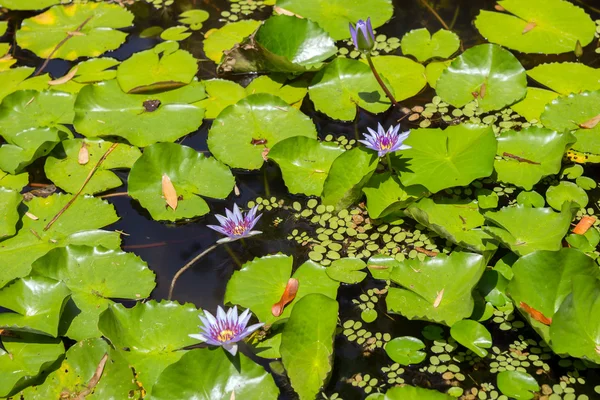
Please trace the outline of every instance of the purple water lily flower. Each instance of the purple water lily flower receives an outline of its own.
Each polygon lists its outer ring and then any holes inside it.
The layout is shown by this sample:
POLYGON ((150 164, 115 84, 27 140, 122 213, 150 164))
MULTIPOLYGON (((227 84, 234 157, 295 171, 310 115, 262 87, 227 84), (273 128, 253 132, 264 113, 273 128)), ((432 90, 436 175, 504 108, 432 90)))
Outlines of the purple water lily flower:
POLYGON ((355 48, 359 51, 364 52, 370 52, 374 48, 375 44, 375 39, 373 29, 371 24, 370 17, 366 21, 360 20, 355 25, 350 22, 350 31, 355 48))
POLYGON ((367 128, 370 134, 363 134, 366 140, 358 140, 368 148, 379 152, 378 153, 379 157, 382 157, 389 153, 401 150, 411 149, 411 147, 402 143, 408 138, 410 131, 398 134, 401 125, 390 126, 387 132, 384 129, 381 124, 378 124, 378 129, 376 133, 372 128, 367 128))
POLYGON ((250 310, 246 309, 238 318, 237 306, 233 306, 227 313, 218 305, 216 319, 209 311, 204 311, 205 316, 198 316, 204 325, 200 326, 201 334, 189 334, 190 337, 200 340, 210 345, 221 346, 235 357, 238 347, 237 342, 239 342, 264 325, 263 323, 258 323, 248 327, 246 326, 251 317, 250 310))
POLYGON ((216 241, 218 243, 231 242, 243 238, 263 233, 260 231, 254 231, 252 230, 262 215, 263 214, 256 215, 257 210, 257 206, 254 207, 244 216, 237 205, 235 203, 232 211, 225 209, 226 216, 219 215, 215 215, 221 226, 211 225, 206 225, 210 228, 228 237, 216 241))

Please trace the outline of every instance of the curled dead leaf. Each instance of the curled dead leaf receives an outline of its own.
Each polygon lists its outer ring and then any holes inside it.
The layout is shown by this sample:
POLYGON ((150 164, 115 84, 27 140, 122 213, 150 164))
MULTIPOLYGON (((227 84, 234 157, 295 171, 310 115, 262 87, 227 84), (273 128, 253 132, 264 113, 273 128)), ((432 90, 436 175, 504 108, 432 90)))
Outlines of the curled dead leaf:
POLYGON ((583 123, 579 125, 581 128, 586 129, 592 129, 597 126, 599 122, 600 124, 600 114, 583 123))
POLYGON ((294 300, 298 291, 299 285, 299 281, 294 278, 290 278, 287 283, 286 287, 279 301, 272 306, 272 313, 275 317, 279 317, 283 312, 285 306, 294 300))
POLYGON ((274 13, 279 15, 294 16, 298 18, 303 19, 303 17, 288 10, 278 6, 274 6, 273 11, 274 9, 274 13))
POLYGON ((89 161, 89 152, 87 143, 84 142, 83 141, 78 154, 78 162, 80 165, 84 165, 88 163, 89 161))
POLYGON ((262 151, 261 155, 264 161, 268 161, 268 156, 270 149, 267 147, 265 147, 262 151))
POLYGON ((388 266, 378 265, 376 265, 372 264, 374 265, 369 265, 368 268, 378 270, 385 270, 389 268, 388 266))
POLYGON ((480 88, 479 95, 481 99, 485 98, 486 92, 486 83, 483 83, 480 88))
POLYGON ((26 212, 25 215, 31 219, 34 220, 38 220, 39 218, 33 214, 29 212, 26 212))
POLYGON ((168 206, 175 210, 177 209, 178 202, 178 198, 176 190, 169 177, 167 174, 163 173, 162 180, 162 189, 163 195, 168 206))
POLYGON ((67 74, 62 77, 48 82, 48 85, 53 86, 60 85, 68 82, 72 79, 74 78, 78 71, 78 66, 76 66, 70 70, 67 74))
POLYGON ((539 311, 531 307, 525 303, 524 302, 520 302, 520 308, 528 314, 534 319, 539 322, 540 322, 545 325, 549 325, 552 323, 552 319, 545 316, 539 311))
POLYGON ((443 298, 444 292, 445 289, 442 289, 442 290, 438 292, 434 302, 433 305, 434 308, 437 308, 440 304, 443 298))

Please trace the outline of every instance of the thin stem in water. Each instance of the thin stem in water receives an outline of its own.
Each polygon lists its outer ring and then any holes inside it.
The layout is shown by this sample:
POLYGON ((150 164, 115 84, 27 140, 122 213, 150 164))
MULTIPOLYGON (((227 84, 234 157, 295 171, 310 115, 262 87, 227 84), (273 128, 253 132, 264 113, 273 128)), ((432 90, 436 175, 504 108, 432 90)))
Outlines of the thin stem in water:
POLYGON ((168 296, 168 300, 171 300, 173 292, 176 282, 181 275, 191 267, 199 260, 204 256, 219 246, 219 243, 216 243, 195 257, 189 262, 177 271, 171 282, 168 296))
POLYGON ((387 153, 386 156, 386 158, 389 170, 392 175, 394 174, 393 168, 392 165, 390 153, 387 153))
POLYGON ((397 103, 394 97, 389 90, 385 84, 382 80, 375 67, 373 63, 369 54, 365 54, 369 65, 372 71, 374 76, 379 84, 382 88, 388 98, 392 103, 394 107, 398 104, 397 103))

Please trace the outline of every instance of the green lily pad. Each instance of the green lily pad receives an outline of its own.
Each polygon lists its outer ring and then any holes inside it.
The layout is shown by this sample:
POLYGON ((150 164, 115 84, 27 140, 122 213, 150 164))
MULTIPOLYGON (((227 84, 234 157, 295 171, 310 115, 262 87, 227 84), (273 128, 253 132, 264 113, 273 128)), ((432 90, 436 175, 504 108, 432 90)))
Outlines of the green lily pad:
POLYGON ((494 162, 494 167, 497 173, 499 181, 513 184, 529 190, 545 176, 557 174, 561 168, 563 155, 570 145, 575 142, 575 137, 569 133, 560 133, 547 129, 535 127, 531 127, 518 131, 513 130, 502 132, 498 138, 498 146, 497 155, 502 158, 497 158, 494 162))
POLYGON ((1 170, 0 171, 0 187, 10 190, 21 191, 29 182, 29 174, 26 172, 15 175, 9 174, 1 170))
POLYGON ((281 169, 284 181, 290 193, 295 194, 299 193, 318 196, 322 193, 325 180, 335 159, 343 153, 344 149, 335 144, 322 142, 308 137, 300 136, 288 138, 275 144, 269 152, 268 157, 276 162, 281 169))
POLYGON ((191 30, 199 30, 202 28, 202 24, 208 19, 210 15, 207 11, 199 9, 191 9, 181 13, 179 16, 179 22, 186 25, 189 25, 191 30))
POLYGON ((48 88, 47 82, 49 81, 48 75, 42 75, 35 77, 30 77, 35 70, 35 68, 27 67, 17 67, 0 72, 0 99, 3 99, 10 94, 20 90, 35 90, 40 91, 48 88))
POLYGON ((181 41, 187 39, 193 33, 189 31, 187 26, 180 25, 176 26, 170 27, 161 32, 160 38, 166 41, 181 41))
POLYGON ((438 233, 442 237, 453 242, 462 247, 475 252, 482 253, 495 247, 492 237, 479 228, 483 225, 485 220, 479 209, 477 201, 461 200, 443 200, 435 201, 430 198, 424 198, 412 204, 405 210, 405 214, 414 219, 419 223, 438 233))
POLYGON ((235 104, 248 95, 245 88, 234 82, 222 79, 212 79, 203 82, 208 97, 197 104, 206 110, 205 117, 209 119, 216 119, 222 111, 227 107, 235 104))
POLYGON ((294 107, 299 108, 305 96, 306 96, 308 83, 306 79, 302 78, 292 81, 287 81, 287 77, 282 74, 261 75, 253 80, 246 88, 247 95, 251 95, 257 93, 269 93, 279 97, 294 107))
POLYGON ((328 277, 325 268, 311 261, 304 262, 292 276, 292 269, 293 257, 280 254, 276 254, 255 259, 243 265, 239 271, 235 271, 227 286, 225 296, 225 303, 235 304, 251 309, 260 321, 266 324, 271 324, 280 319, 287 318, 300 299, 307 295, 314 293, 323 294, 335 300, 340 282, 335 281, 328 277), (272 306, 279 301, 283 294, 290 277, 297 279, 299 283, 298 291, 293 302, 288 303, 280 317, 275 317, 272 313, 272 306))
POLYGON ((276 399, 279 394, 279 390, 270 374, 261 366, 240 352, 232 360, 222 348, 216 349, 195 349, 184 354, 181 359, 166 368, 159 377, 152 390, 152 399, 161 400, 177 399, 182 400, 212 400, 218 398, 241 398, 251 400, 276 399))
POLYGON ((18 191, 7 189, 3 187, 0 187, 0 210, 2 210, 2 214, 0 216, 0 240, 6 237, 14 235, 17 232, 16 225, 20 218, 17 208, 22 201, 22 197, 18 191))
POLYGON ((452 337, 458 342, 472 351, 480 357, 484 358, 488 353, 486 349, 492 347, 492 338, 490 332, 483 325, 476 321, 466 319, 457 322, 452 325, 450 332, 452 337))
POLYGON ((534 53, 557 54, 574 51, 578 41, 584 48, 593 40, 595 31, 595 24, 583 9, 567 1, 561 0, 532 0, 525 2, 518 0, 504 0, 497 3, 510 14, 482 10, 475 21, 475 25, 481 34, 489 41, 525 53, 534 53))
POLYGON ((520 205, 531 207, 537 207, 539 208, 544 207, 545 203, 546 203, 544 197, 538 193, 534 191, 527 192, 523 191, 518 194, 516 201, 520 205))
POLYGON ((338 315, 338 305, 337 301, 325 295, 316 293, 307 295, 298 301, 285 325, 282 335, 282 341, 280 350, 283 362, 292 385, 301 400, 311 400, 315 398, 331 373, 333 361, 333 347, 338 315))
MULTIPOLYGON (((425 87, 427 82, 425 74, 425 68, 420 64, 408 58, 391 55, 385 55, 383 56, 376 56, 371 59, 379 74, 385 78, 390 85, 395 98, 398 102, 412 97, 421 92, 425 87)), ((366 62, 366 60, 361 61, 366 62)))
POLYGON ((367 199, 367 209, 371 218, 381 218, 406 207, 428 193, 424 186, 416 185, 405 187, 397 177, 388 172, 384 172, 386 173, 373 175, 367 184, 363 189, 367 199))
MULTIPOLYGON (((114 143, 97 139, 73 139, 61 142, 46 160, 44 168, 47 177, 56 185, 67 192, 72 193, 77 192, 90 173, 95 167, 100 159, 114 143), (79 157, 82 151, 89 159, 83 164, 79 157)), ((129 169, 141 155, 140 151, 135 147, 121 143, 107 156, 83 189, 82 194, 94 194, 118 187, 122 185, 121 179, 111 169, 129 169)))
POLYGON ((388 342, 384 347, 387 354, 394 362, 404 365, 419 364, 427 357, 427 353, 421 350, 426 348, 425 344, 418 338, 407 336, 395 338, 388 342))
POLYGON ((316 139, 317 133, 312 120, 298 110, 289 106, 286 102, 278 97, 268 94, 255 94, 247 97, 222 111, 213 123, 208 135, 208 148, 217 159, 233 168, 258 169, 264 164, 263 151, 272 147, 280 141, 293 136, 304 136, 316 139), (244 125, 244 129, 239 128, 244 125))
POLYGON ((75 104, 75 116, 74 125, 76 130, 84 136, 91 137, 119 136, 124 138, 132 145, 144 147, 157 142, 166 142, 173 141, 185 135, 194 131, 201 125, 204 113, 202 109, 191 104, 199 101, 205 98, 205 92, 201 83, 195 82, 181 88, 154 94, 128 94, 122 91, 116 79, 92 85, 88 85, 81 90, 75 104), (158 108, 152 109, 157 100, 158 108))
POLYGON ((581 209, 587 206, 589 199, 585 191, 574 183, 566 181, 561 181, 556 185, 550 186, 546 193, 546 200, 549 205, 556 210, 560 211, 564 202, 574 202, 578 204, 581 209))
POLYGON ((219 29, 210 31, 205 34, 204 47, 204 51, 207 57, 216 63, 220 63, 224 53, 235 45, 243 41, 243 39, 252 34, 261 25, 261 21, 249 20, 244 20, 231 23, 228 23, 219 29))
POLYGON ((360 61, 342 57, 338 57, 315 75, 309 89, 309 96, 314 104, 316 110, 324 113, 332 118, 349 122, 355 118, 357 111, 357 106, 373 113, 380 113, 388 109, 391 104, 375 78, 369 66, 360 61))
POLYGON ((132 253, 127 253, 117 250, 110 250, 98 247, 80 246, 71 246, 55 249, 34 262, 31 273, 63 282, 72 293, 73 304, 68 304, 64 314, 68 316, 61 321, 63 334, 74 340, 80 340, 101 336, 97 326, 100 314, 114 302, 110 299, 125 299, 138 300, 148 297, 155 286, 154 279, 154 274, 143 261, 132 253))
POLYGON ((2 338, 3 350, 0 350, 0 397, 6 397, 17 392, 29 384, 32 379, 40 374, 43 370, 51 365, 59 359, 65 352, 64 345, 62 340, 43 336, 24 333, 15 336, 6 336, 2 338))
POLYGON ((426 187, 430 192, 435 193, 449 187, 469 185, 473 180, 491 175, 497 146, 493 129, 475 125, 462 124, 454 126, 450 126, 444 130, 438 129, 417 129, 412 131, 405 143, 413 148, 403 151, 400 161, 405 161, 406 165, 400 169, 400 178, 403 184, 407 186, 418 184, 426 187))
POLYGON ((483 275, 482 278, 478 284, 478 290, 481 295, 484 296, 485 301, 498 308, 504 306, 511 301, 507 295, 506 290, 509 280, 505 277, 500 269, 505 266, 510 270, 511 267, 506 264, 501 258, 497 264, 498 269, 486 270, 483 275))
POLYGON ((17 43, 20 47, 31 51, 41 58, 60 58, 68 60, 74 60, 80 57, 96 57, 108 51, 115 50, 125 41, 127 34, 115 29, 130 27, 133 21, 134 15, 125 8, 116 4, 96 3, 82 3, 84 4, 60 5, 55 6, 43 13, 24 20, 16 35, 17 43), (71 37, 59 47, 57 45, 67 37, 71 37), (73 32, 79 32, 79 34, 69 34, 73 32))
POLYGON ((588 90, 600 90, 600 69, 596 69, 580 63, 567 62, 563 63, 555 63, 541 64, 526 72, 528 76, 544 86, 563 95, 567 95, 571 93, 579 93, 588 90))
MULTIPOLYGON (((94 83, 114 79, 117 75, 117 70, 111 69, 121 63, 114 58, 104 57, 96 58, 84 61, 76 65, 77 70, 73 79, 73 81, 83 84, 88 83, 94 83)), ((71 68, 70 72, 74 70, 71 68)))
POLYGON ((540 391, 540 387, 534 377, 524 372, 508 370, 510 371, 506 371, 500 372, 497 377, 497 385, 499 390, 505 395, 518 400, 521 399, 530 399, 534 398, 534 392, 540 391))
POLYGON ((14 331, 48 335, 54 337, 58 337, 58 327, 62 312, 71 294, 70 289, 63 283, 50 278, 36 276, 19 279, 0 290, 0 306, 12 311, 0 313, 0 328, 14 331))
POLYGON ((584 358, 596 363, 600 363, 600 320, 600 281, 584 275, 573 277, 573 292, 564 301, 554 317, 550 330, 553 350, 560 354, 568 354, 573 357, 584 358))
POLYGON ((276 5, 281 8, 291 12, 297 15, 316 22, 331 35, 333 39, 338 40, 350 38, 349 23, 355 23, 360 19, 365 19, 365 16, 370 16, 373 29, 382 25, 392 17, 393 11, 392 2, 389 0, 372 0, 368 2, 350 2, 343 0, 277 0, 276 5))
POLYGON ((83 196, 77 199, 47 231, 43 229, 50 221, 71 199, 71 195, 55 194, 46 198, 37 197, 25 203, 27 210, 36 220, 28 216, 22 216, 22 227, 18 230, 17 235, 0 242, 0 257, 3 261, 3 267, 0 271, 0 288, 14 279, 28 275, 34 261, 56 247, 63 247, 70 244, 78 244, 111 248, 117 248, 120 244, 120 238, 118 233, 105 231, 97 229, 115 222, 119 219, 112 205, 100 199, 83 196))
POLYGON ((332 205, 339 210, 346 208, 355 203, 362 195, 362 189, 369 181, 378 164, 378 160, 377 153, 361 147, 357 147, 345 152, 336 158, 331 166, 329 173, 324 183, 323 190, 322 201, 324 205, 332 205))
POLYGON ((356 258, 341 258, 343 259, 334 260, 326 270, 327 275, 332 279, 347 284, 354 284, 363 281, 367 276, 367 274, 361 270, 366 268, 365 262, 356 258))
POLYGON ((427 81, 430 86, 435 89, 437 85, 437 81, 438 81, 442 74, 448 67, 452 62, 454 60, 447 60, 445 61, 435 61, 428 63, 425 69, 425 73, 427 81))
POLYGON ((169 53, 162 48, 156 48, 136 53, 120 64, 117 70, 117 79, 122 90, 128 93, 142 93, 149 92, 164 88, 174 88, 183 86, 192 82, 198 70, 197 60, 190 53, 184 50, 179 50, 169 53))
POLYGON ((226 198, 233 189, 235 181, 230 169, 213 158, 208 158, 192 148, 173 143, 157 143, 146 148, 143 155, 138 159, 131 169, 128 180, 128 189, 129 195, 147 209, 155 220, 167 220, 172 221, 204 215, 210 211, 207 203, 201 196, 220 199, 226 198), (174 209, 167 205, 167 200, 163 192, 163 182, 165 174, 169 179, 178 197, 177 207, 174 209))
POLYGON ((484 272, 486 265, 484 257, 478 254, 455 251, 448 256, 444 254, 440 254, 434 258, 428 258, 423 261, 410 259, 400 262, 396 261, 388 277, 393 281, 404 288, 390 288, 386 299, 388 311, 398 313, 410 319, 423 319, 446 324, 451 326, 458 321, 470 316, 474 307, 474 301, 471 293, 484 272))
POLYGON ((596 154, 600 154, 600 124, 593 127, 587 128, 580 127, 580 125, 585 123, 600 115, 600 91, 594 91, 580 93, 558 98, 548 105, 541 118, 541 122, 548 128, 559 131, 572 131, 576 130, 574 134, 577 140, 572 149, 579 151, 596 154))
POLYGON ((563 204, 560 214, 549 208, 534 208, 523 206, 504 207, 500 210, 493 212, 489 211, 484 214, 485 218, 498 226, 484 226, 484 230, 503 243, 518 255, 525 255, 537 250, 560 250, 562 239, 569 229, 572 218, 571 204, 563 204))
POLYGON ((511 109, 524 117, 529 121, 539 121, 543 112, 544 112, 546 106, 559 96, 559 94, 555 92, 543 89, 532 87, 527 87, 527 93, 524 99, 510 106, 511 109))
POLYGON ((596 188, 597 184, 595 180, 591 178, 583 176, 576 178, 576 185, 585 190, 591 190, 596 188))
POLYGON ((3 0, 1 5, 6 8, 10 10, 40 10, 56 4, 60 4, 61 0, 3 0))
POLYGON ((444 101, 456 107, 462 107, 475 99, 483 111, 497 110, 525 98, 527 87, 527 76, 524 68, 513 54, 497 45, 491 44, 482 44, 469 49, 456 58, 442 74, 436 85, 436 92, 444 101))
POLYGON ((198 317, 199 312, 194 306, 189 304, 181 305, 175 302, 161 302, 152 301, 144 303, 138 303, 132 308, 127 308, 120 304, 114 304, 107 308, 100 316, 98 327, 101 332, 136 371, 136 379, 146 392, 146 396, 151 396, 152 388, 163 371, 170 365, 180 360, 187 351, 181 348, 197 343, 197 339, 190 338, 188 334, 197 332, 200 321, 198 317))
POLYGON ((426 27, 421 29, 411 30, 402 37, 401 44, 402 54, 414 56, 419 62, 424 62, 432 58, 449 58, 459 49, 460 43, 460 39, 454 32, 443 29, 441 29, 432 35, 426 27))
POLYGON ((60 92, 48 91, 44 92, 28 91, 19 91, 6 97, 0 107, 0 134, 9 143, 0 147, 0 168, 11 173, 16 173, 37 159, 49 153, 61 140, 65 139, 71 135, 70 131, 63 125, 73 123, 73 107, 75 96, 60 92))
POLYGON ((403 386, 397 386, 392 388, 386 392, 385 397, 381 400, 452 400, 453 397, 443 393, 436 391, 408 385, 403 386))

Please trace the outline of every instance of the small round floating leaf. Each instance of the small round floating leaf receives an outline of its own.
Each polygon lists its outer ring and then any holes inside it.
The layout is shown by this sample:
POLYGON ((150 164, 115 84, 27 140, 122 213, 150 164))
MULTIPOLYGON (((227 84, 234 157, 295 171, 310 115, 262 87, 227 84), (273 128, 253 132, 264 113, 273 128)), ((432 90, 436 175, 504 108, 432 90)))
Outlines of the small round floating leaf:
POLYGON ((361 318, 364 322, 368 323, 372 323, 373 322, 377 319, 378 313, 376 310, 372 309, 367 309, 361 312, 361 318))
POLYGON ((566 181, 561 181, 558 185, 550 186, 546 193, 546 200, 549 205, 556 210, 560 210, 564 202, 575 202, 582 208, 587 206, 589 199, 585 191, 574 183, 566 181))
POLYGON ((222 162, 234 168, 259 169, 264 162, 263 151, 270 148, 280 141, 293 136, 303 136, 316 139, 317 135, 314 124, 308 117, 298 110, 290 106, 280 98, 269 94, 255 94, 247 97, 222 111, 213 123, 208 135, 208 147, 212 154, 222 162))
POLYGON ((525 98, 527 87, 527 76, 525 70, 516 57, 506 50, 499 46, 491 44, 482 44, 469 49, 456 58, 442 74, 436 84, 436 92, 444 101, 456 107, 462 107, 475 99, 484 111, 490 111, 497 110, 525 98))
POLYGON ((213 158, 208 158, 189 147, 171 143, 159 143, 147 147, 142 155, 136 162, 131 169, 128 180, 128 191, 131 197, 139 201, 142 206, 148 210, 154 219, 174 221, 184 218, 190 218, 203 215, 209 212, 208 204, 199 196, 221 199, 226 198, 232 190, 235 182, 231 170, 213 158), (164 174, 168 177, 174 186, 178 200, 176 209, 167 206, 162 184, 164 174))
POLYGON ((24 20, 16 34, 17 42, 20 47, 31 51, 41 58, 60 58, 68 60, 74 60, 80 57, 96 57, 108 51, 117 49, 126 39, 127 34, 115 29, 129 27, 133 21, 134 15, 125 8, 116 4, 98 3, 87 3, 83 4, 61 5, 55 6, 43 13, 24 20), (58 47, 59 43, 69 36, 62 46, 58 47))
POLYGON ((184 40, 190 36, 191 36, 192 32, 189 32, 188 27, 180 25, 178 26, 174 26, 166 29, 160 34, 160 38, 167 41, 180 41, 184 40))
POLYGON ((326 268, 327 275, 332 279, 343 283, 352 284, 358 283, 362 281, 366 278, 367 274, 361 270, 366 268, 365 262, 359 259, 353 258, 342 258, 334 261, 326 268))
POLYGON ((581 176, 576 178, 576 185, 585 190, 589 190, 594 189, 598 186, 595 180, 591 178, 583 176, 581 176))
POLYGON ((539 121, 543 112, 544 112, 546 105, 550 103, 560 95, 555 92, 543 89, 532 87, 527 87, 527 93, 524 99, 510 106, 511 109, 524 117, 529 121, 535 120, 539 121))
POLYGON ((443 58, 447 58, 451 56, 459 49, 460 41, 459 37, 451 31, 441 29, 432 35, 426 28, 421 28, 409 32, 404 35, 401 42, 402 52, 406 55, 413 55, 419 62, 423 62, 435 57, 443 58))
POLYGON ((212 30, 206 33, 204 43, 204 51, 207 57, 216 63, 220 63, 224 51, 231 49, 235 45, 243 41, 243 39, 251 34, 260 26, 261 22, 253 20, 245 20, 226 24, 217 30, 212 30))
POLYGON ((210 14, 206 11, 199 9, 191 9, 181 13, 179 16, 179 22, 186 25, 189 25, 192 30, 198 30, 202 28, 202 24, 209 18, 210 14))
POLYGON ((532 69, 527 71, 527 75, 542 85, 560 94, 565 95, 572 93, 579 93, 588 90, 600 90, 600 69, 593 68, 581 63, 566 62, 562 63, 551 63, 538 65, 532 69))
POLYGON ((534 398, 534 392, 541 390, 535 378, 525 372, 515 371, 503 371, 498 374, 497 379, 497 385, 499 390, 505 395, 517 399, 530 399, 534 398))
POLYGON ((393 361, 403 365, 419 364, 426 358, 427 353, 421 350, 425 349, 425 344, 419 339, 414 337, 407 336, 403 337, 397 337, 388 342, 385 346, 385 350, 387 354, 393 361))
POLYGON ((234 82, 222 79, 211 79, 203 82, 208 97, 197 104, 206 110, 205 118, 214 119, 227 107, 235 104, 248 95, 245 88, 234 82))
POLYGON ((372 57, 372 61, 375 66, 378 73, 387 79, 393 91, 396 101, 401 101, 415 96, 425 88, 427 81, 425 75, 425 68, 420 64, 408 58, 391 55, 380 56, 372 57))
MULTIPOLYGON (((22 197, 18 191, 7 189, 3 187, 0 187, 0 210, 2 210, 2 214, 0 216, 0 240, 15 234, 17 230, 16 225, 20 218, 17 208, 22 201, 22 197)), ((0 184, 2 183, 2 179, 0 179, 0 184)))
POLYGON ((523 191, 518 194, 517 199, 517 204, 530 207, 544 207, 545 203, 544 197, 538 193, 534 191, 523 191))
POLYGON ((470 320, 462 320, 453 324, 450 331, 451 335, 456 341, 469 349, 482 358, 486 356, 488 352, 484 349, 492 348, 492 338, 490 332, 483 325, 476 321, 470 320))

